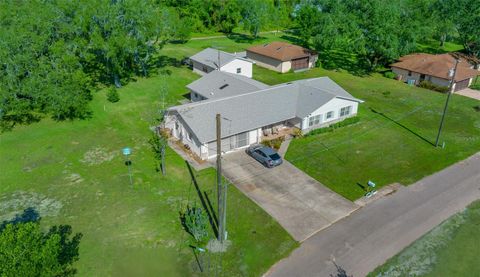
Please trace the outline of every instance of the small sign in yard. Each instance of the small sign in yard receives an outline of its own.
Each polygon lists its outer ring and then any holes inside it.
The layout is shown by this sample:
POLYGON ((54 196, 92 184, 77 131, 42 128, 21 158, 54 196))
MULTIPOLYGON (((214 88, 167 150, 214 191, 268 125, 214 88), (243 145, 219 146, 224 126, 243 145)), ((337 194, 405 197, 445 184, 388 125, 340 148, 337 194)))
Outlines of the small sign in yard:
POLYGON ((122 149, 122 152, 126 159, 125 162, 125 164, 128 168, 128 173, 131 186, 132 184, 133 186, 133 179, 131 169, 132 162, 131 161, 129 158, 129 156, 131 153, 131 148, 127 147, 126 147, 122 149))

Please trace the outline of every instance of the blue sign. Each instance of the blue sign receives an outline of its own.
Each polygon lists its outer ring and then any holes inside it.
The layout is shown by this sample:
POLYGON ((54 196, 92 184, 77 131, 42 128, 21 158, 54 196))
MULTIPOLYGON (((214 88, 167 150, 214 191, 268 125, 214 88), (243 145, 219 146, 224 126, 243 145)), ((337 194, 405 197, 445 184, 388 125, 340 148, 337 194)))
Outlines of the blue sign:
POLYGON ((131 154, 131 149, 128 147, 126 147, 122 149, 123 155, 127 156, 131 154))
POLYGON ((376 184, 374 182, 370 181, 368 181, 368 186, 372 187, 372 188, 376 186, 376 184))

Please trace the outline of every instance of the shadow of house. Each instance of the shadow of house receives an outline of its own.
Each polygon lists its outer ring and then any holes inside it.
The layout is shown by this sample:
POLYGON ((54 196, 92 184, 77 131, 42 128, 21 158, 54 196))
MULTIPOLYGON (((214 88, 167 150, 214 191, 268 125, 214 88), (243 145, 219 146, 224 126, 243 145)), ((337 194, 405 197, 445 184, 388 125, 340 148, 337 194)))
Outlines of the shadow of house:
POLYGON ((323 68, 328 70, 332 70, 339 69, 344 70, 356 76, 368 76, 371 72, 371 68, 365 59, 354 54, 344 52, 335 50, 323 50, 318 52, 319 56, 319 60, 323 68))

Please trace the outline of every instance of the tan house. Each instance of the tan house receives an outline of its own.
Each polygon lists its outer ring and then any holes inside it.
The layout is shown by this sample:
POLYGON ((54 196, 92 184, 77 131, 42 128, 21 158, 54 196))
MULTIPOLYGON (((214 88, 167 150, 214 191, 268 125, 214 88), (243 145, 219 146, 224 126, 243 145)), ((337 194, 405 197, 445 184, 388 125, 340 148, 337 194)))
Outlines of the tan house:
POLYGON ((247 58, 256 62, 256 64, 262 67, 283 73, 293 70, 295 71, 313 68, 318 58, 317 53, 311 50, 284 42, 272 42, 270 43, 251 47, 246 50, 247 58))
MULTIPOLYGON (((438 86, 449 87, 451 80, 450 74, 452 73, 455 66, 455 58, 449 54, 442 54, 436 55, 421 53, 402 56, 399 61, 391 65, 391 69, 396 74, 398 79, 409 83, 418 85, 421 81, 428 81, 438 86)), ((474 78, 480 74, 479 70, 475 70, 473 65, 463 58, 460 58, 460 61, 458 65, 453 86, 454 91, 458 91, 469 87, 473 82, 474 78)))

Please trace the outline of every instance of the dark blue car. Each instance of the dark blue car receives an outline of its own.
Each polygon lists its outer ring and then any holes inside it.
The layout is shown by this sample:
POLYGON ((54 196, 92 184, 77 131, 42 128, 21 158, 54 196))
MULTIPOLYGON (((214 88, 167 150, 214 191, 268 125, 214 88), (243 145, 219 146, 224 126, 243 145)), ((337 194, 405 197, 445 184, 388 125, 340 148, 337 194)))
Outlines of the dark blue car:
POLYGON ((282 159, 278 153, 273 149, 269 147, 261 145, 254 145, 249 147, 246 151, 247 153, 259 162, 268 168, 271 168, 282 164, 282 159))

